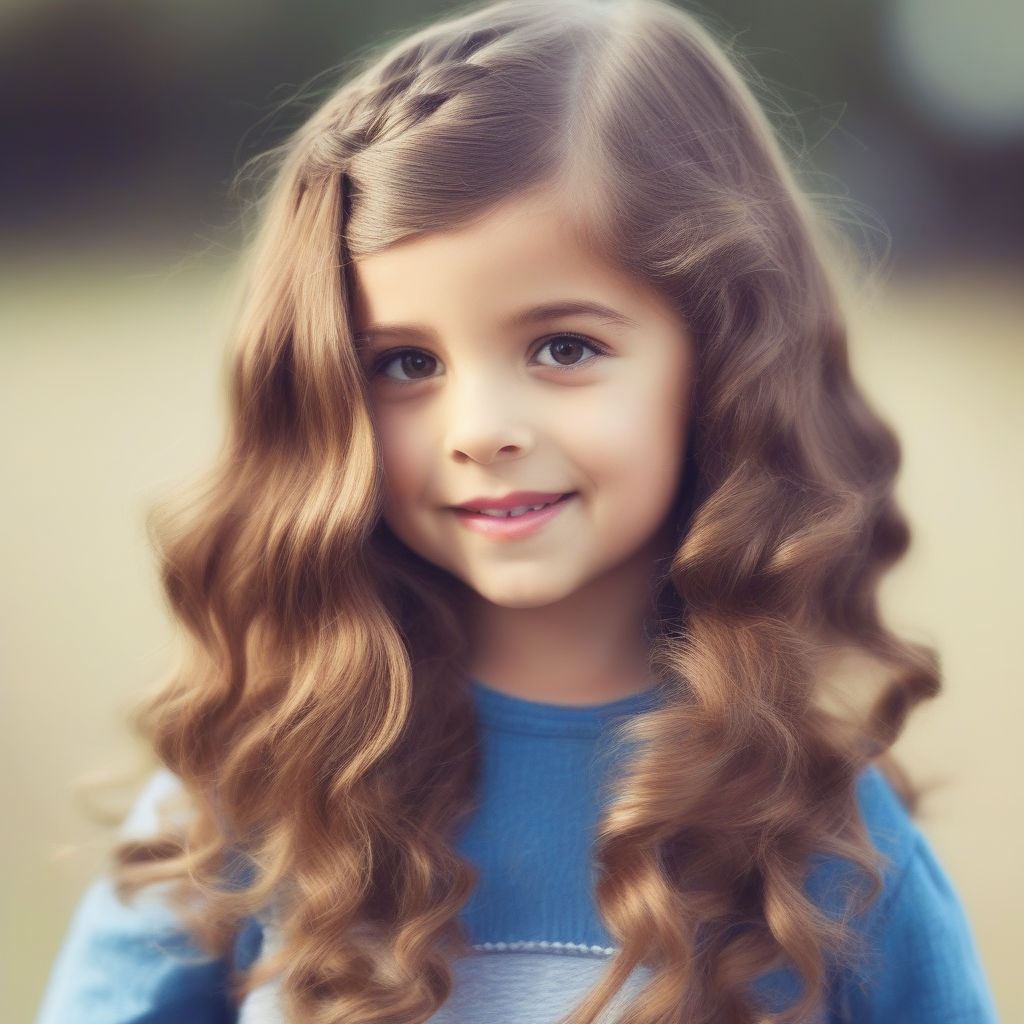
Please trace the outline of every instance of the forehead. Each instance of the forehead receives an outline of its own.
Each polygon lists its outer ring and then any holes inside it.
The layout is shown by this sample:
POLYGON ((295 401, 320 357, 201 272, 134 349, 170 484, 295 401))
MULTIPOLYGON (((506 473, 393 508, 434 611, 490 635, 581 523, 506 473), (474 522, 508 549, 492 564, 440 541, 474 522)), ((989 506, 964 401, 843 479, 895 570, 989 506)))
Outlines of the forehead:
POLYGON ((546 191, 502 202, 469 224, 453 230, 433 232, 409 239, 353 262, 354 312, 359 328, 381 323, 461 319, 513 318, 526 305, 575 301, 600 303, 630 314, 629 309, 658 307, 665 316, 674 316, 664 300, 646 285, 595 252, 573 207, 546 191))

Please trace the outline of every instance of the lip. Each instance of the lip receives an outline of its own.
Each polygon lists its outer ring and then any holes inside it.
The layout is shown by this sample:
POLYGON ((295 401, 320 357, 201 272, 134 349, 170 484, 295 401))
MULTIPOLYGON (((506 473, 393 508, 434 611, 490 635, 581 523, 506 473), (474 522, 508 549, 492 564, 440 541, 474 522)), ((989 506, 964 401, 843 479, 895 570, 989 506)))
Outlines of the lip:
POLYGON ((455 506, 456 510, 472 511, 485 510, 507 510, 524 506, 553 503, 566 496, 566 492, 543 492, 522 491, 509 494, 503 497, 482 497, 470 499, 455 506))
MULTIPOLYGON (((527 512, 519 516, 512 518, 490 516, 457 506, 453 511, 463 526, 476 533, 495 540, 515 540, 534 534, 559 515, 575 496, 575 493, 547 495, 547 500, 554 503, 540 510, 527 512)), ((537 492, 528 492, 527 496, 533 500, 521 500, 519 495, 511 495, 517 499, 503 507, 512 508, 524 505, 542 503, 543 496, 538 500, 537 492)), ((480 502, 483 507, 496 508, 501 506, 480 502)))

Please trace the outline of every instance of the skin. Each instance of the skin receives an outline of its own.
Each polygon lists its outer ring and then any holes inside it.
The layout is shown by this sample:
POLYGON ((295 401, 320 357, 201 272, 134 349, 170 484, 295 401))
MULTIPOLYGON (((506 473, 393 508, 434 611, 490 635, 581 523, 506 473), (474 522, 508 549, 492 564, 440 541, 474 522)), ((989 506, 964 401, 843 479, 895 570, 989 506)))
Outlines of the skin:
POLYGON ((542 191, 506 201, 467 227, 420 236, 355 262, 355 326, 384 463, 386 523, 407 546, 464 582, 472 590, 470 675, 496 689, 529 699, 567 705, 615 700, 651 686, 643 629, 657 559, 670 553, 672 526, 666 519, 680 486, 691 406, 694 346, 685 322, 657 292, 587 251, 554 195, 542 191), (469 530, 452 509, 476 497, 501 497, 520 490, 574 494, 543 527, 526 538, 494 540, 469 530), (623 323, 589 312, 563 313, 540 322, 514 324, 515 317, 542 304, 592 302, 614 310, 623 323))

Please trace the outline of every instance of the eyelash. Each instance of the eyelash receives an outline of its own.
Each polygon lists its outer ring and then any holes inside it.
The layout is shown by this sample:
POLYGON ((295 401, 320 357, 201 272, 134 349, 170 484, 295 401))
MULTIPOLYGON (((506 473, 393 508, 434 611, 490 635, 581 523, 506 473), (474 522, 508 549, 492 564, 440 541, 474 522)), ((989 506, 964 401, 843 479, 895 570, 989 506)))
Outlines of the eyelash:
MULTIPOLYGON (((607 349, 589 337, 571 332, 560 332, 544 338, 534 353, 534 357, 554 342, 564 339, 570 339, 579 343, 598 357, 606 355, 607 349)), ((371 365, 369 374, 372 379, 381 375, 386 367, 403 356, 412 353, 419 353, 424 351, 416 348, 401 348, 389 350, 381 354, 371 365)), ((587 357, 574 364, 542 363, 538 365, 570 372, 591 361, 587 357)), ((390 378, 395 384, 412 384, 431 379, 430 376, 407 380, 390 378)))

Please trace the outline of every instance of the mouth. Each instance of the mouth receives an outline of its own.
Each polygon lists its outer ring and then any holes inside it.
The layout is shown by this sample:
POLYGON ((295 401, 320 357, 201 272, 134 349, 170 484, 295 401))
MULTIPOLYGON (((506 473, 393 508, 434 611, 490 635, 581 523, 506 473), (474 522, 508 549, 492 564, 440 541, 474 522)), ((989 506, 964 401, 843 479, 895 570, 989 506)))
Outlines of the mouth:
MULTIPOLYGON (((560 495, 549 495, 550 501, 536 501, 540 495, 530 495, 536 500, 528 504, 509 504, 504 508, 489 507, 481 502, 478 508, 471 505, 452 508, 456 517, 466 529, 494 541, 512 541, 528 537, 543 529, 547 523, 560 516, 565 505, 577 496, 575 491, 560 495)), ((522 500, 517 496, 511 496, 515 500, 522 500)))
POLYGON ((481 504, 480 506, 460 506, 456 510, 499 519, 509 519, 518 518, 530 513, 540 511, 567 500, 572 497, 574 493, 566 493, 553 498, 552 500, 506 507, 489 506, 481 504))

